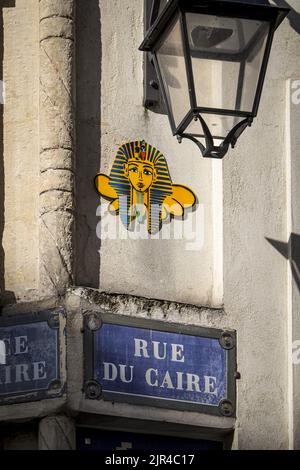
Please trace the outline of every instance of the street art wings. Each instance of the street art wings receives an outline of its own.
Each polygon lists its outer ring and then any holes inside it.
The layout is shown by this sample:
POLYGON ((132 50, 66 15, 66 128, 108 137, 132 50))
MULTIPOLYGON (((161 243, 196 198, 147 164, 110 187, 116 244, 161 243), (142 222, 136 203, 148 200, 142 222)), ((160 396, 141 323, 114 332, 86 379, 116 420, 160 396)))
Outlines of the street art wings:
POLYGON ((183 218, 187 209, 192 208, 196 203, 196 197, 192 190, 182 185, 172 183, 166 159, 162 153, 154 147, 142 140, 123 144, 118 150, 109 176, 99 172, 95 178, 95 186, 99 195, 110 201, 109 210, 115 214, 119 214, 123 224, 128 230, 133 220, 141 223, 147 216, 147 227, 150 234, 157 233, 161 228, 162 222, 170 216, 183 218))

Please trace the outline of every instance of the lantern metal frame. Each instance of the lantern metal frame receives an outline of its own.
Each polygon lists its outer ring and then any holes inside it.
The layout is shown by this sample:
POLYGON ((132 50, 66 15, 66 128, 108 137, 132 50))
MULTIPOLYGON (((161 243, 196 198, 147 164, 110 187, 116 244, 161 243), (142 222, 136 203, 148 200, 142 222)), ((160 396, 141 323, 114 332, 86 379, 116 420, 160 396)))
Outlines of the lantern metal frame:
MULTIPOLYGON (((157 18, 160 0, 153 0, 152 6, 149 10, 149 0, 145 0, 147 4, 148 25, 151 24, 139 49, 147 53, 147 60, 154 65, 158 80, 158 87, 152 77, 150 85, 158 94, 158 88, 162 95, 164 103, 168 116, 173 135, 177 136, 179 143, 185 138, 190 140, 196 144, 204 157, 217 158, 223 158, 230 146, 234 147, 239 137, 246 128, 252 124, 253 120, 257 115, 272 44, 274 32, 289 12, 289 9, 272 6, 265 0, 169 0, 157 18), (258 78, 252 110, 248 112, 244 111, 202 107, 197 105, 188 34, 185 13, 194 13, 212 15, 223 17, 266 21, 270 24, 258 78), (190 103, 190 109, 181 122, 176 126, 166 93, 160 69, 156 55, 158 49, 179 17, 181 33, 190 103), (218 147, 214 143, 214 139, 221 139, 217 136, 213 136, 201 113, 238 117, 243 119, 232 128, 218 147), (198 134, 192 134, 185 131, 193 119, 199 122, 202 127, 202 132, 198 134), (205 145, 201 142, 198 138, 204 138, 205 145)), ((240 67, 237 90, 240 90, 243 82, 243 71, 240 67)), ((259 29, 250 44, 254 46, 259 39, 259 29)), ((218 60, 228 60, 226 54, 218 53, 218 60)), ((153 107, 152 101, 148 109, 153 107)), ((216 58, 216 53, 213 53, 213 58, 216 58)), ((209 53, 205 54, 209 59, 209 53)), ((149 104, 146 100, 145 105, 149 104)))

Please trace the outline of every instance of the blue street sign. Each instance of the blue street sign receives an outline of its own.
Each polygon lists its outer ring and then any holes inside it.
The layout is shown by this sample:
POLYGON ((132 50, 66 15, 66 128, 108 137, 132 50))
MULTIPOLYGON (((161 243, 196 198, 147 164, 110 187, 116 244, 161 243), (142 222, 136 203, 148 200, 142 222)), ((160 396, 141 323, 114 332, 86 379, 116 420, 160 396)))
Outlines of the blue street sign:
POLYGON ((77 427, 76 432, 77 450, 99 450, 108 452, 115 451, 147 451, 153 454, 158 452, 167 451, 175 452, 211 450, 223 450, 223 443, 220 441, 213 441, 201 439, 191 439, 179 437, 174 437, 161 435, 145 434, 141 434, 130 432, 104 430, 82 427, 77 427))
POLYGON ((0 404, 6 404, 59 396, 62 391, 62 385, 60 381, 60 350, 59 333, 60 317, 65 314, 61 308, 40 312, 0 318, 0 343, 5 345, 5 354, 0 365, 0 404))
MULTIPOLYGON (((104 398, 139 402, 151 399, 151 405, 154 405, 185 409, 201 407, 204 412, 216 414, 232 415, 234 411, 234 366, 235 344, 229 341, 230 348, 225 346, 220 339, 224 337, 224 332, 212 329, 198 329, 198 334, 192 334, 189 328, 189 334, 173 331, 162 331, 156 328, 144 328, 133 325, 114 324, 104 320, 99 328, 94 330, 92 336, 92 366, 89 371, 87 397, 96 398, 97 384, 104 398)), ((233 340, 235 334, 225 333, 233 340)))

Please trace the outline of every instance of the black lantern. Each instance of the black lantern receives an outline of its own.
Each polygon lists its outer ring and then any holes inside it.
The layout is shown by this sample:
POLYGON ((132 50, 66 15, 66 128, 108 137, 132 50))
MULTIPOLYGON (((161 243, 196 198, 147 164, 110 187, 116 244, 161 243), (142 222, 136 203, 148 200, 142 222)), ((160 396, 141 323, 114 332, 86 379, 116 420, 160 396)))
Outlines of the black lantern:
MULTIPOLYGON (((147 21, 150 26, 139 49, 147 52, 147 59, 154 65, 158 80, 158 85, 153 78, 147 79, 152 87, 160 89, 173 133, 181 143, 182 137, 192 140, 200 149, 204 157, 223 158, 231 144, 233 148, 237 140, 246 127, 250 126, 257 113, 274 33, 276 29, 290 10, 271 6, 267 0, 145 0, 145 7, 148 12, 147 21)), ((149 106, 154 104, 147 101, 149 106)))

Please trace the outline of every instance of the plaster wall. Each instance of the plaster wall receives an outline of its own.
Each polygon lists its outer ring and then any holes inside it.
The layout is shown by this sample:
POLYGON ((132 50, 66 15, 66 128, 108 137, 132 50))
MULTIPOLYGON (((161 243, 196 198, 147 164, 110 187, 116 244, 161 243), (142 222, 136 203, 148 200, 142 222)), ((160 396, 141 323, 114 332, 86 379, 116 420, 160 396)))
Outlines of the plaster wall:
MULTIPOLYGON (((231 326, 238 330, 238 368, 242 377, 238 387, 238 424, 235 439, 238 448, 282 449, 290 446, 289 437, 292 416, 289 412, 291 385, 288 374, 288 366, 291 352, 288 348, 287 313, 287 261, 267 242, 266 237, 287 242, 286 207, 286 113, 286 80, 299 75, 299 34, 286 19, 276 33, 258 116, 253 125, 240 139, 235 150, 228 153, 223 162, 224 178, 224 308, 231 318, 231 326)), ((288 3, 299 14, 299 2, 292 0, 288 3)), ((286 3, 278 1, 277 5, 286 3)))
MULTIPOLYGON (((287 263, 267 241, 266 237, 282 240, 286 238, 286 179, 285 130, 286 80, 299 72, 294 58, 299 54, 299 37, 287 19, 276 33, 258 118, 253 126, 244 133, 234 150, 229 151, 223 162, 224 180, 223 207, 224 239, 224 302, 227 324, 238 331, 238 366, 242 378, 238 385, 238 420, 235 444, 236 448, 286 448, 290 445, 289 438, 291 419, 289 412, 289 395, 291 386, 288 376, 287 313, 287 263)), ((203 197, 206 212, 204 250, 192 254, 185 252, 181 242, 172 243, 164 240, 157 247, 157 242, 118 241, 104 240, 101 244, 100 288, 109 292, 123 292, 203 305, 215 306, 210 293, 214 281, 211 275, 213 244, 213 213, 216 209, 212 201, 213 192, 211 162, 199 159, 199 153, 188 143, 178 144, 170 135, 166 118, 143 110, 140 106, 142 95, 142 73, 140 57, 134 51, 142 36, 142 13, 139 2, 132 8, 124 2, 124 9, 119 16, 114 9, 120 3, 100 1, 102 15, 102 147, 101 170, 107 173, 113 160, 116 147, 122 142, 142 136, 166 153, 173 179, 192 187, 203 197), (156 282, 153 294, 153 278, 156 282)), ((297 1, 290 4, 297 11, 297 1)))
MULTIPOLYGON (((84 14, 78 16, 77 33, 87 43, 80 43, 77 50, 77 133, 78 137, 77 174, 77 244, 77 283, 90 285, 104 291, 169 300, 202 306, 221 306, 223 302, 222 269, 224 252, 224 310, 210 310, 209 315, 190 315, 194 307, 172 308, 166 313, 160 310, 161 319, 210 327, 236 328, 238 336, 238 369, 242 376, 238 384, 238 408, 234 447, 241 449, 285 449, 291 446, 292 423, 291 412, 292 385, 288 372, 290 359, 288 347, 287 262, 265 238, 288 241, 286 197, 288 177, 286 155, 286 80, 300 77, 299 36, 295 22, 285 21, 276 34, 257 121, 241 137, 235 150, 230 150, 222 163, 202 159, 194 144, 186 142, 179 145, 171 135, 167 118, 144 110, 142 103, 143 90, 142 55, 137 49, 143 37, 143 1, 136 0, 90 0, 86 9, 82 0, 76 3, 84 14), (203 211, 197 231, 202 231, 204 243, 200 250, 187 250, 187 240, 155 240, 95 239, 96 226, 100 219, 95 217, 98 199, 91 191, 93 177, 101 165, 101 170, 108 175, 119 144, 142 137, 166 154, 173 182, 190 186, 196 193, 203 211), (99 66, 101 55, 95 52, 98 46, 102 52, 102 68, 100 74, 99 66), (97 251, 100 245, 100 267, 97 251), (222 165, 223 169, 223 199, 222 194, 222 165), (222 209, 224 235, 222 236, 222 209), (93 27, 89 30, 91 17, 93 27)), ((38 120, 38 53, 39 33, 38 2, 34 0, 16 0, 14 8, 3 8, 4 36, 4 59, 3 74, 6 85, 6 100, 4 108, 4 202, 5 206, 3 239, 5 275, 5 290, 18 300, 34 300, 38 282, 38 205, 39 183, 38 120)), ((124 315, 140 315, 129 302, 124 309, 124 315)), ((300 15, 299 1, 290 0, 289 4, 300 15)), ((144 413, 142 409, 136 411, 138 418, 144 413)), ((141 314, 149 316, 146 308, 141 314)), ((286 4, 278 0, 276 4, 286 4)))
MULTIPOLYGON (((222 229, 214 209, 221 210, 221 203, 217 204, 213 199, 212 186, 221 184, 221 177, 212 171, 212 162, 201 158, 198 150, 193 144, 186 141, 180 145, 171 134, 167 117, 143 109, 143 54, 137 50, 143 38, 143 3, 139 0, 125 0, 121 2, 117 0, 100 0, 101 20, 102 63, 101 100, 101 171, 108 175, 118 148, 122 143, 142 138, 162 151, 167 159, 173 183, 183 184, 193 189, 197 196, 200 204, 197 211, 188 215, 188 221, 178 223, 187 231, 187 224, 193 220, 200 240, 199 247, 193 250, 188 249, 189 239, 176 240, 172 239, 155 240, 109 239, 101 240, 100 256, 101 263, 100 276, 100 289, 109 292, 118 292, 203 305, 218 306, 222 304, 222 270, 221 265, 214 264, 213 249, 215 243, 214 232, 222 229)), ((112 224, 115 216, 109 216, 112 224)))

